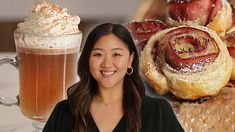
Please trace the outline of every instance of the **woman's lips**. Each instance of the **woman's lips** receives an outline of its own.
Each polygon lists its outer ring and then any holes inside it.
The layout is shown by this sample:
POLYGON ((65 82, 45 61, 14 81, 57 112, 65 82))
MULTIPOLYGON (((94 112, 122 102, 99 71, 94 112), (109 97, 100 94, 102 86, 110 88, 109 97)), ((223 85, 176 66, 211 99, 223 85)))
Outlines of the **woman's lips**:
POLYGON ((102 72, 100 73, 106 76, 109 76, 114 74, 116 71, 115 70, 113 71, 105 71, 101 70, 100 72, 102 72))

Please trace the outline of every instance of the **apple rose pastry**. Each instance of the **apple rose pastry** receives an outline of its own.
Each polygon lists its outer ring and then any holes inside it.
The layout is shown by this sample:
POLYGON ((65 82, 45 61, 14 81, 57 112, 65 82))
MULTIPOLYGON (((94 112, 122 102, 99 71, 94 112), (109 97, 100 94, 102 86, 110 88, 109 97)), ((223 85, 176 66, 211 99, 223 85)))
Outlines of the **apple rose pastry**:
POLYGON ((132 35, 133 38, 136 44, 137 49, 140 51, 142 51, 150 37, 156 33, 166 28, 166 26, 162 21, 158 20, 146 19, 147 20, 139 21, 133 21, 128 23, 127 26, 128 29, 132 35))
POLYGON ((226 34, 226 35, 223 40, 224 40, 224 41, 227 45, 228 50, 233 62, 232 71, 230 79, 233 80, 235 80, 235 28, 234 30, 226 34))
POLYGON ((181 25, 186 24, 186 23, 191 24, 191 23, 203 26, 206 26, 211 29, 215 31, 220 35, 218 36, 224 36, 226 31, 231 27, 232 23, 232 10, 230 4, 225 0, 169 0, 167 4, 166 15, 166 23, 170 25, 171 26, 177 26, 181 25))
POLYGON ((172 93, 176 96, 183 99, 190 100, 195 100, 203 97, 216 95, 222 87, 226 85, 229 80, 231 72, 232 66, 232 61, 230 57, 226 46, 223 42, 215 32, 205 27, 199 26, 180 26, 178 27, 168 28, 157 33, 150 38, 147 44, 142 53, 140 60, 140 68, 145 78, 158 94, 164 94, 170 91, 172 93))

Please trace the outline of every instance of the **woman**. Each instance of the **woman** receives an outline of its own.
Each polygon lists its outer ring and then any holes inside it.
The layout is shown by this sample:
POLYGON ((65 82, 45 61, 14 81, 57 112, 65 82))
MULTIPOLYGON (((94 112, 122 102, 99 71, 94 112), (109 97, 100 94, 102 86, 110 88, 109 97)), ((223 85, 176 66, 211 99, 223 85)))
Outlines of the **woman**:
POLYGON ((71 131, 76 132, 108 132, 112 131, 119 132, 138 132, 183 131, 183 130, 175 116, 171 107, 165 100, 159 99, 155 99, 145 96, 144 86, 139 73, 139 63, 137 50, 130 34, 124 26, 117 24, 105 23, 94 28, 88 36, 86 41, 78 63, 78 74, 80 78, 80 81, 68 90, 68 99, 60 102, 56 106, 46 124, 43 132, 67 132, 71 131))

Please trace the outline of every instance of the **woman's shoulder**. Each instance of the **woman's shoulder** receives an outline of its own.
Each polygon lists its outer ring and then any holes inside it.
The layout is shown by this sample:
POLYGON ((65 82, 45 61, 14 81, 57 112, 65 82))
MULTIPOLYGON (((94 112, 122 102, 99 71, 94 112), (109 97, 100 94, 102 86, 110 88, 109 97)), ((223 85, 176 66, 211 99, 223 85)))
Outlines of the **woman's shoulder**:
POLYGON ((55 132, 53 131, 60 132, 66 132, 71 131, 71 130, 73 126, 73 117, 71 112, 70 112, 68 100, 63 100, 59 102, 58 102, 52 112, 43 130, 43 132, 55 132))
POLYGON ((69 107, 68 100, 66 98, 65 100, 59 101, 56 105, 57 107, 61 107, 66 108, 64 107, 69 107))
POLYGON ((159 98, 155 97, 145 96, 144 97, 142 101, 142 106, 145 107, 153 107, 162 106, 160 107, 167 105, 169 105, 168 101, 165 99, 158 97, 159 98))
POLYGON ((67 99, 64 100, 60 101, 56 104, 56 105, 54 109, 54 111, 59 112, 68 113, 66 112, 70 113, 70 111, 69 104, 67 99))
POLYGON ((143 115, 149 114, 152 113, 153 115, 157 114, 155 115, 162 113, 160 114, 169 113, 167 112, 172 111, 172 108, 170 104, 166 99, 162 98, 154 97, 146 96, 142 99, 141 110, 143 115))
POLYGON ((143 131, 157 131, 172 132, 170 131, 182 132, 184 131, 177 119, 171 106, 166 99, 162 98, 145 96, 142 100, 141 111, 141 117, 142 121, 143 131))

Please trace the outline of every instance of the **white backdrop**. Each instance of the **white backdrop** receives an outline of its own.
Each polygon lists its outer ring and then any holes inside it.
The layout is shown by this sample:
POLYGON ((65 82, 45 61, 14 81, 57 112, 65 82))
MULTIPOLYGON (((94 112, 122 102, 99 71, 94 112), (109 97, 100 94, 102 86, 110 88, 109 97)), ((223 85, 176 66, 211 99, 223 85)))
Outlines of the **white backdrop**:
MULTIPOLYGON (((134 13, 138 7, 141 2, 141 0, 47 0, 50 2, 54 2, 58 4, 62 7, 64 7, 68 8, 70 14, 74 14, 78 15, 83 19, 92 19, 113 18, 120 18, 129 19, 134 13)), ((34 3, 40 1, 38 0, 0 0, 0 20, 10 20, 14 19, 18 20, 24 18, 29 12, 33 4, 34 3)))

